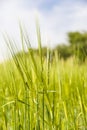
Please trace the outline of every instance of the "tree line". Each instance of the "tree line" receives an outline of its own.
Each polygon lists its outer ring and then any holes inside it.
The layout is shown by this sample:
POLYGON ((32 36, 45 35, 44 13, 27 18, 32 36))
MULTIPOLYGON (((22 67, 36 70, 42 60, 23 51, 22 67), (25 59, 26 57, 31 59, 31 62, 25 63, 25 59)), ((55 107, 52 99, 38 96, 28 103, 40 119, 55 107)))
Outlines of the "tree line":
MULTIPOLYGON (((66 60, 71 57, 75 56, 75 57, 79 59, 77 60, 84 62, 86 60, 87 56, 87 32, 69 32, 68 35, 68 43, 66 44, 62 44, 62 43, 57 45, 56 47, 50 50, 51 52, 51 57, 53 58, 55 51, 58 53, 60 60, 61 58, 65 60, 66 60)), ((45 58, 47 55, 47 47, 43 47, 42 49, 42 53, 45 58)), ((37 49, 31 48, 31 49, 35 55, 38 55, 39 54, 39 50, 37 49)), ((20 52, 16 55, 21 56, 19 55, 23 53, 20 52)), ((28 53, 25 54, 28 56, 28 53)))
MULTIPOLYGON (((68 35, 68 44, 60 44, 55 47, 52 51, 54 52, 56 50, 60 58, 64 59, 65 60, 70 57, 72 56, 73 57, 74 56, 79 59, 79 60, 84 62, 87 57, 87 32, 82 32, 84 33, 78 32, 69 32, 68 35)), ((46 48, 43 48, 43 53, 44 51, 46 56, 46 48)))

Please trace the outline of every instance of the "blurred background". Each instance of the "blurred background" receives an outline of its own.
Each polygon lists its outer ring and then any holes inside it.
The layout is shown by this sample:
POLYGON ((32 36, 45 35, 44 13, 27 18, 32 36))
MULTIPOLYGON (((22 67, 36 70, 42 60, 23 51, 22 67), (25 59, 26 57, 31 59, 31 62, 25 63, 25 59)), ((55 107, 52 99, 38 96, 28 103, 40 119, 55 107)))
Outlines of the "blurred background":
POLYGON ((85 60, 87 53, 87 5, 87 1, 85 0, 0 0, 0 61, 1 61, 7 57, 7 48, 3 38, 3 33, 8 33, 9 36, 15 39, 18 47, 21 48, 20 35, 19 22, 23 23, 23 25, 27 28, 31 43, 32 48, 37 48, 36 26, 35 24, 36 18, 37 16, 39 21, 41 31, 42 41, 43 50, 45 55, 46 55, 46 47, 48 47, 52 48, 52 51, 57 50, 59 54, 60 58, 67 59, 68 57, 77 56, 82 60, 85 61, 85 60))

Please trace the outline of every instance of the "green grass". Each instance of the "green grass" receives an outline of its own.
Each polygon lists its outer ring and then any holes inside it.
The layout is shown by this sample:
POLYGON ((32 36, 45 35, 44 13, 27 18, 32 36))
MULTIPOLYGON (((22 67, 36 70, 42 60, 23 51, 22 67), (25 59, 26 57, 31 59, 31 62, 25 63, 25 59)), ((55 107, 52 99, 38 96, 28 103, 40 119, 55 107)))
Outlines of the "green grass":
POLYGON ((42 52, 41 41, 40 30, 38 24, 37 25, 37 36, 38 42, 39 56, 35 55, 31 48, 31 45, 26 31, 23 31, 22 27, 20 26, 21 39, 23 50, 23 51, 20 56, 14 54, 18 50, 14 41, 6 35, 4 37, 10 51, 12 57, 13 58, 5 62, 0 65, 0 130, 86 130, 87 128, 87 63, 82 64, 78 64, 76 60, 72 58, 66 61, 60 60, 56 52, 54 56, 53 61, 50 61, 50 52, 48 47, 47 52, 47 57, 45 58, 43 57, 42 52), (25 48, 29 48, 26 56, 25 48))

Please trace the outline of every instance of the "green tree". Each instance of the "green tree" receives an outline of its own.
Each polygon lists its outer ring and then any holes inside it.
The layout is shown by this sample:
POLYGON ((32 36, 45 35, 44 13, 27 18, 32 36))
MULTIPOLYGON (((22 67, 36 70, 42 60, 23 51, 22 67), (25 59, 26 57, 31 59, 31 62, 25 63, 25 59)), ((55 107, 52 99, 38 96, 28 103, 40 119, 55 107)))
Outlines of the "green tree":
POLYGON ((78 32, 69 32, 68 35, 69 42, 71 46, 73 49, 73 54, 78 57, 80 61, 85 61, 85 59, 87 55, 87 32, 82 33, 78 32))
POLYGON ((63 44, 56 46, 55 50, 56 49, 58 52, 59 57, 64 59, 65 60, 71 56, 72 54, 72 48, 68 45, 63 44))

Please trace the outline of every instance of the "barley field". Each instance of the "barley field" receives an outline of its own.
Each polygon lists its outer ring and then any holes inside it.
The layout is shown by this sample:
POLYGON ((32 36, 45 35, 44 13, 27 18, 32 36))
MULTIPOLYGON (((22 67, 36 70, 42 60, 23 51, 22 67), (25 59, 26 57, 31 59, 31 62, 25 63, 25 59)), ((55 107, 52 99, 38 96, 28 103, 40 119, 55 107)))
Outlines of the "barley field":
POLYGON ((48 47, 47 51, 47 55, 45 58, 42 54, 41 39, 39 27, 37 25, 37 35, 38 43, 39 55, 35 55, 32 50, 30 44, 29 38, 27 34, 23 32, 22 27, 20 27, 22 48, 24 48, 20 56, 16 55, 15 52, 17 52, 17 48, 15 43, 9 36, 5 35, 4 38, 7 45, 8 46, 11 57, 10 59, 0 64, 0 130, 87 130, 87 62, 83 63, 84 64, 79 64, 75 58, 71 58, 66 61, 62 60, 63 59, 60 60, 58 55, 55 50, 54 56, 52 60, 50 60, 50 51, 48 47), (26 55, 25 47, 27 47, 27 53, 26 55))

